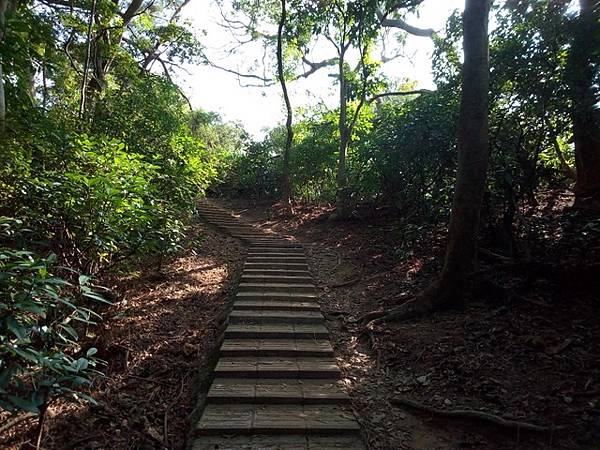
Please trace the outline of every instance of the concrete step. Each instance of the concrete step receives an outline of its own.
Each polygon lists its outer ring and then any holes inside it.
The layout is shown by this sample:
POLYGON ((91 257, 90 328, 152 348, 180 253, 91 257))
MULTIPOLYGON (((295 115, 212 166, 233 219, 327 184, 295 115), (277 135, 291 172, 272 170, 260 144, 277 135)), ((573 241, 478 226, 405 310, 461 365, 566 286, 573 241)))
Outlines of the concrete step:
POLYGON ((230 233, 231 235, 232 236, 245 241, 246 241, 257 238, 255 237, 257 236, 249 235, 244 235, 237 233, 230 233))
POLYGON ((261 283, 255 282, 249 283, 243 282, 239 284, 238 292, 276 292, 299 293, 310 293, 315 292, 316 289, 314 284, 286 283, 261 283))
POLYGON ((296 270, 274 269, 244 269, 241 276, 280 276, 284 277, 289 276, 298 277, 308 277, 312 279, 310 272, 306 270, 296 270))
MULTIPOLYGON (((282 434, 297 434, 309 436, 358 433, 360 429, 351 411, 340 405, 276 405, 212 404, 208 403, 201 419, 196 428, 197 435, 243 435, 248 436, 282 434)), ((247 448, 244 446, 232 448, 247 448)))
POLYGON ((251 253, 262 253, 260 254, 269 253, 284 253, 288 254, 295 253, 304 254, 303 248, 299 247, 266 247, 268 248, 260 247, 249 247, 248 252, 251 253))
POLYGON ((314 301, 318 297, 316 293, 301 293, 279 292, 239 292, 236 295, 236 300, 273 300, 296 301, 304 302, 305 301, 314 301))
POLYGON ((301 252, 296 251, 290 252, 283 251, 279 252, 262 252, 254 250, 249 250, 246 257, 264 257, 273 258, 277 257, 294 258, 298 258, 300 257, 305 258, 305 255, 301 252))
POLYGON ((323 324, 229 324, 224 334, 225 339, 250 339, 254 338, 271 339, 323 339, 328 338, 328 331, 323 324))
POLYGON ((319 303, 304 301, 289 301, 267 300, 237 300, 234 304, 234 309, 239 310, 272 310, 295 311, 320 311, 319 303))
POLYGON ((268 241, 252 239, 248 239, 244 238, 243 241, 249 244, 254 245, 258 245, 265 244, 263 245, 268 246, 277 245, 275 246, 287 245, 289 241, 285 240, 278 240, 268 241))
POLYGON ((339 381, 318 379, 314 380, 244 379, 217 378, 213 382, 207 396, 209 403, 232 404, 296 404, 300 405, 313 404, 349 404, 349 397, 345 391, 343 384, 339 381))
POLYGON ((333 351, 331 345, 327 339, 226 339, 221 346, 220 353, 220 357, 249 356, 270 356, 285 357, 294 356, 317 357, 333 357, 333 351))
POLYGON ((210 223, 218 227, 222 228, 226 228, 232 225, 237 225, 237 222, 221 220, 217 221, 218 220, 209 220, 210 223))
POLYGON ((232 231, 231 235, 237 238, 250 241, 254 241, 254 240, 258 239, 262 240, 267 239, 268 242, 279 242, 280 238, 265 238, 261 235, 255 234, 244 234, 233 232, 232 231))
POLYGON ((293 276, 261 274, 250 274, 242 273, 241 282, 244 283, 266 283, 289 284, 305 284, 312 283, 312 276, 293 276))
POLYGON ((311 435, 296 435, 282 434, 243 436, 219 435, 205 436, 197 437, 192 444, 192 450, 207 450, 224 449, 231 450, 235 449, 252 450, 366 450, 360 437, 352 432, 350 436, 342 435, 327 436, 311 435))
POLYGON ((221 221, 226 221, 234 223, 238 223, 238 224, 243 222, 240 218, 227 214, 202 214, 202 217, 208 220, 221 221))
POLYGON ((284 263, 289 263, 306 264, 306 258, 303 256, 254 256, 246 258, 246 264, 259 263, 269 263, 273 264, 284 263))
POLYGON ((311 277, 309 270, 304 270, 290 269, 286 270, 285 268, 281 269, 252 269, 244 268, 242 275, 268 275, 284 277, 311 277))
POLYGON ((329 357, 251 357, 221 357, 218 361, 214 371, 216 377, 231 378, 274 378, 297 379, 338 379, 340 375, 340 370, 333 358, 329 357))
POLYGON ((265 233, 259 232, 254 232, 256 233, 242 234, 242 236, 253 240, 258 242, 265 243, 276 243, 286 240, 280 236, 274 235, 270 235, 265 233))
POLYGON ((277 243, 263 242, 249 242, 249 245, 253 247, 269 248, 272 247, 280 247, 284 246, 288 248, 302 248, 302 245, 299 243, 290 239, 285 239, 277 243))
POLYGON ((298 263, 287 262, 283 263, 275 263, 265 262, 255 263, 246 261, 244 266, 244 270, 253 269, 283 270, 297 270, 308 271, 308 266, 306 262, 298 263))
POLYGON ((324 323, 324 318, 320 311, 297 311, 275 310, 238 310, 234 309, 229 316, 231 324, 250 323, 259 324, 267 324, 304 323, 317 324, 324 323))

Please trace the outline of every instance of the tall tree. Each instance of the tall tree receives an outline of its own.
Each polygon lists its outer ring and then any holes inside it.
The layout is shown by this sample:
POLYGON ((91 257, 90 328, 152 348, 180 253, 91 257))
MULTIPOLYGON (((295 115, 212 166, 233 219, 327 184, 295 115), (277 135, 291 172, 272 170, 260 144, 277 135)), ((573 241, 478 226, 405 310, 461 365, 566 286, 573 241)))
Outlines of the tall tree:
POLYGON ((475 264, 480 213, 485 185, 489 156, 488 121, 489 98, 488 18, 492 0, 466 0, 463 21, 463 34, 464 57, 458 138, 458 169, 444 267, 440 278, 436 285, 432 301, 434 307, 461 305, 464 300, 463 293, 467 279, 475 264))
POLYGON ((389 2, 336 0, 331 2, 326 16, 331 22, 333 32, 325 33, 325 37, 334 45, 337 53, 337 63, 339 86, 339 115, 338 119, 339 147, 337 180, 336 210, 332 218, 346 218, 350 213, 350 193, 347 169, 347 156, 354 128, 362 108, 367 102, 386 95, 404 95, 408 93, 391 93, 374 95, 372 91, 375 86, 373 75, 378 64, 371 60, 370 52, 380 31, 386 28, 400 29, 412 35, 430 37, 434 34, 433 30, 414 27, 400 18, 399 11, 403 9, 416 8, 423 0, 409 0, 389 2), (358 52, 358 63, 353 72, 350 68, 346 57, 353 47, 358 52), (358 78, 358 82, 353 82, 352 78, 358 78), (348 108, 353 100, 353 108, 348 108), (366 99, 371 94, 371 99, 366 99))
POLYGON ((428 311, 453 307, 464 306, 464 291, 470 274, 475 266, 480 213, 484 191, 489 157, 488 119, 489 107, 489 52, 488 23, 490 7, 493 0, 465 0, 465 9, 463 15, 463 38, 464 60, 462 68, 462 83, 458 131, 458 167, 444 266, 438 280, 411 301, 388 313, 376 321, 406 318, 423 314, 428 311))
POLYGON ((581 204, 587 200, 594 199, 600 202, 600 111, 597 105, 599 100, 597 84, 599 79, 598 75, 600 51, 600 0, 580 0, 580 11, 573 28, 574 33, 567 65, 567 78, 570 90, 575 151, 575 156, 577 177, 575 187, 577 202, 581 204))
MULTIPOLYGON (((0 58, 0 132, 4 130, 6 118, 6 104, 4 83, 3 76, 3 62, 0 58)), ((9 4, 8 0, 0 0, 0 45, 3 40, 6 33, 6 12, 8 8, 9 4)))
POLYGON ((281 198, 284 203, 289 203, 292 194, 291 190, 290 171, 289 165, 290 161, 290 157, 293 141, 293 127, 292 129, 293 114, 285 77, 283 50, 284 30, 287 17, 286 0, 281 0, 281 10, 277 35, 277 73, 283 96, 286 108, 286 141, 283 153, 282 175, 281 184, 281 198))

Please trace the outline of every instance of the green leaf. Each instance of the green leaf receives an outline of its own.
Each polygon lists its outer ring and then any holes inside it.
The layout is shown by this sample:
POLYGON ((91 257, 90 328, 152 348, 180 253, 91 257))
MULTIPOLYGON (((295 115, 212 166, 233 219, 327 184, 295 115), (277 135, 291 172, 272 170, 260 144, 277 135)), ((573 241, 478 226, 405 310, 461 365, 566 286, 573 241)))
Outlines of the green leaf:
POLYGON ((79 372, 80 371, 85 370, 88 368, 89 364, 88 360, 84 358, 79 358, 76 362, 75 366, 75 370, 79 372))
POLYGON ((0 388, 3 388, 7 386, 10 381, 10 380, 17 370, 15 367, 4 368, 0 373, 0 388))
POLYGON ((13 395, 9 395, 8 398, 13 405, 22 410, 27 411, 34 413, 39 413, 39 409, 35 402, 29 399, 24 399, 13 395))
POLYGON ((19 322, 13 317, 8 316, 7 321, 7 326, 10 331, 20 340, 25 340, 27 337, 27 329, 19 322))

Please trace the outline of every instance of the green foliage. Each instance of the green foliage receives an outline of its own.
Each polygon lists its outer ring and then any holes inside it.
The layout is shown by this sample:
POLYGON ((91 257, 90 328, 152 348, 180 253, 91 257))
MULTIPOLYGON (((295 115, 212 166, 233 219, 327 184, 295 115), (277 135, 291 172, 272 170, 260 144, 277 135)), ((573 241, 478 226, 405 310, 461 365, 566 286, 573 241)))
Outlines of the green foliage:
POLYGON ((336 188, 335 177, 337 160, 339 149, 338 144, 339 134, 336 111, 325 111, 300 121, 295 127, 294 132, 297 142, 294 148, 291 161, 292 167, 291 174, 295 194, 300 198, 310 200, 324 200, 331 201, 335 200, 336 188))
MULTIPOLYGON (((544 0, 525 6, 517 1, 494 8, 496 25, 490 34, 491 79, 490 126, 491 167, 489 171, 484 219, 495 221, 494 214, 514 214, 516 203, 535 200, 535 193, 540 185, 568 182, 569 168, 575 165, 571 129, 569 78, 566 68, 574 21, 564 6, 544 0)), ((348 148, 347 167, 350 195, 353 204, 373 200, 387 203, 407 213, 415 213, 434 218, 447 216, 450 210, 456 167, 456 140, 462 65, 461 61, 462 17, 458 11, 449 17, 444 36, 434 36, 435 51, 432 63, 437 92, 416 97, 385 97, 380 103, 367 105, 358 117, 348 148)), ((339 109, 306 113, 294 126, 295 140, 291 160, 291 177, 296 198, 311 200, 335 201, 337 161, 339 151, 339 109)), ((360 14, 369 10, 373 5, 356 5, 352 2, 330 2, 326 4, 314 4, 305 11, 292 9, 292 30, 301 31, 295 45, 302 49, 315 33, 327 34, 334 41, 344 38, 339 24, 347 23, 345 40, 356 47, 359 26, 368 27, 361 32, 366 44, 372 36, 369 21, 359 24, 360 14)), ((371 95, 382 91, 394 82, 377 77, 377 65, 367 52, 358 70, 352 70, 347 64, 344 71, 348 116, 352 117, 364 89, 371 95)), ((277 178, 277 166, 248 153, 254 162, 253 174, 260 167, 264 178, 277 178)), ((260 146, 272 156, 282 154, 282 144, 269 137, 260 146)), ((255 177, 236 176, 236 181, 247 186, 237 192, 249 192, 255 177)), ((240 170, 253 165, 240 159, 235 165, 240 170)), ((409 82, 393 90, 410 89, 409 82)), ((408 2, 404 6, 417 6, 408 2)))
POLYGON ((373 129, 357 147, 356 159, 360 162, 363 198, 375 198, 379 193, 389 203, 405 213, 438 214, 445 214, 448 210, 451 198, 456 164, 455 160, 456 148, 456 126, 458 114, 458 94, 451 90, 440 90, 435 93, 420 96, 411 100, 385 102, 378 110, 375 116, 373 129))
POLYGON ((241 153, 231 155, 228 164, 228 170, 215 188, 217 192, 235 197, 268 198, 274 198, 278 196, 280 186, 279 181, 282 171, 281 155, 284 144, 284 129, 276 127, 264 141, 252 143, 241 153))
POLYGON ((197 200, 229 164, 231 154, 243 151, 247 137, 241 128, 215 119, 196 128, 192 122, 202 113, 192 113, 178 86, 172 82, 168 68, 197 57, 201 49, 188 25, 178 20, 182 1, 151 3, 130 15, 115 2, 98 0, 89 42, 92 57, 87 61, 89 4, 68 8, 52 3, 11 3, 7 14, 6 33, 0 44, 0 59, 6 91, 7 117, 5 129, 0 129, 0 215, 13 218, 0 220, 0 230, 4 233, 0 250, 0 407, 13 411, 37 411, 54 397, 86 398, 79 390, 97 375, 98 362, 93 356, 95 350, 82 351, 82 331, 100 319, 99 297, 92 289, 89 276, 102 274, 127 258, 141 258, 156 254, 159 265, 164 256, 178 250, 197 200), (27 232, 15 232, 14 224, 26 224, 27 232), (164 69, 161 76, 149 71, 155 65, 164 69), (87 67, 87 84, 82 92, 83 71, 87 67), (80 116, 78 112, 82 94, 86 105, 80 116))
MULTIPOLYGON (((63 279, 52 275, 51 270, 56 261, 56 254, 43 258, 29 251, 12 249, 0 245, 0 407, 9 411, 22 411, 37 412, 54 397, 59 396, 80 400, 94 400, 80 390, 91 383, 91 379, 98 374, 96 368, 102 362, 94 357, 96 349, 92 347, 84 351, 77 349, 80 338, 78 329, 93 323, 100 316, 84 305, 90 302, 105 301, 91 289, 89 277, 79 276, 77 287, 63 279)), ((21 222, 0 217, 0 239, 14 239, 15 225, 20 226, 21 222)))

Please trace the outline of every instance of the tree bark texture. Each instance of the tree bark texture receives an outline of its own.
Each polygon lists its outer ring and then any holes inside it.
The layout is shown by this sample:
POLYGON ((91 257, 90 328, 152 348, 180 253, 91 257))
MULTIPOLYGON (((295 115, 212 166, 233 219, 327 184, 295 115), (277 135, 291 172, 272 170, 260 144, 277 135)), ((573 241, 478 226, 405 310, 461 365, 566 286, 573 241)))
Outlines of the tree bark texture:
POLYGON ((277 44, 277 54, 278 76, 281 87, 286 108, 286 141, 283 156, 283 161, 281 185, 281 193, 282 201, 288 204, 291 199, 292 195, 290 176, 290 157, 293 141, 293 129, 292 127, 293 113, 285 78, 283 52, 283 33, 286 21, 287 14, 286 7, 286 0, 281 0, 281 11, 280 20, 278 25, 277 44))
POLYGON ((345 56, 345 44, 343 41, 340 46, 338 69, 340 81, 340 107, 338 127, 340 136, 339 139, 339 152, 337 178, 336 210, 335 217, 343 219, 347 217, 349 213, 348 182, 346 164, 347 149, 350 137, 347 122, 347 101, 346 82, 344 70, 345 56))
POLYGON ((474 268, 481 206, 484 192, 489 155, 488 127, 489 91, 488 19, 491 0, 466 0, 464 15, 464 59, 458 137, 458 167, 444 267, 438 285, 438 294, 432 298, 433 308, 460 306, 464 303, 464 290, 468 276, 474 268))
MULTIPOLYGON (((3 69, 2 60, 0 60, 0 132, 3 132, 5 128, 6 118, 6 107, 5 92, 3 74, 3 69)), ((6 21, 5 14, 8 7, 8 0, 0 0, 0 44, 3 40, 5 35, 6 27, 6 21)))
POLYGON ((600 44, 600 2, 596 0, 580 0, 580 14, 575 24, 572 45, 567 64, 567 74, 572 104, 572 114, 576 169, 577 177, 575 186, 576 202, 581 203, 591 199, 600 199, 600 112, 597 106, 598 98, 594 90, 595 71, 598 67, 598 48, 600 44))

